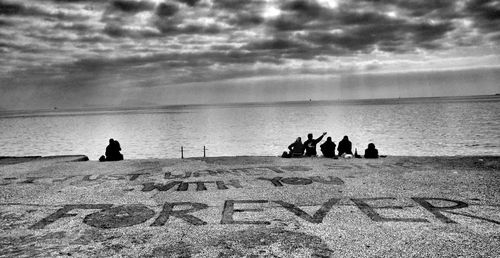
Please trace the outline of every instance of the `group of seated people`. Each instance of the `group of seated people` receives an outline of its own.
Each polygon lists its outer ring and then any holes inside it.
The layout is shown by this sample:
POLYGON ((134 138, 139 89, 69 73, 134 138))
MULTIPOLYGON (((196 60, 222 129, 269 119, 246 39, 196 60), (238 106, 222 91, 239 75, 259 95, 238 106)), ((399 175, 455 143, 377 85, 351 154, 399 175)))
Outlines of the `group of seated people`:
MULTIPOLYGON (((297 138, 296 141, 288 146, 289 152, 284 152, 282 156, 286 158, 294 157, 298 157, 307 156, 305 157, 317 156, 316 146, 323 138, 326 134, 326 131, 318 138, 313 140, 313 134, 311 133, 308 134, 308 138, 303 144, 300 137, 297 138)), ((337 150, 338 152, 338 156, 336 154, 336 144, 332 141, 331 137, 327 137, 327 139, 324 143, 320 145, 321 151, 324 157, 331 158, 337 158, 339 156, 348 158, 353 157, 352 148, 352 143, 349 141, 348 136, 344 136, 342 140, 339 142, 337 150)), ((364 158, 379 158, 378 150, 376 149, 374 144, 370 143, 365 151, 364 158)), ((362 158, 356 152, 355 157, 358 158, 362 158)))
POLYGON ((104 161, 116 161, 123 160, 124 158, 122 154, 120 153, 121 149, 120 144, 118 141, 111 138, 110 140, 109 138, 109 145, 106 147, 105 156, 103 154, 100 158, 99 161, 103 162, 104 161))

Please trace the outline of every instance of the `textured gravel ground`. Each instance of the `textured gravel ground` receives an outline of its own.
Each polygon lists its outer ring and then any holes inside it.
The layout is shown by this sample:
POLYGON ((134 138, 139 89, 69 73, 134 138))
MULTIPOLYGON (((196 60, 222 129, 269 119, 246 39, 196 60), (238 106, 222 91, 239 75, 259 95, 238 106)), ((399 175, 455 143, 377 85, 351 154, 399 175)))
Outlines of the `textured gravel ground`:
POLYGON ((200 159, 176 159, 130 160, 100 163, 95 161, 75 162, 85 160, 85 156, 59 156, 55 157, 0 157, 0 257, 111 257, 404 257, 500 257, 500 157, 389 157, 375 160, 359 159, 333 159, 315 158, 285 159, 274 157, 227 157, 200 159))

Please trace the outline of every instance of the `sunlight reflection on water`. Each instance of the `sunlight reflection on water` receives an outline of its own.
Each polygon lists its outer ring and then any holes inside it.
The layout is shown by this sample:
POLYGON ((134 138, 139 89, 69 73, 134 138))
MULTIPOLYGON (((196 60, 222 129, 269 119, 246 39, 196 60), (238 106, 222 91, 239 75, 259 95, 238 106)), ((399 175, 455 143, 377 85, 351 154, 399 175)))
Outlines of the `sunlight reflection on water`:
POLYGON ((335 143, 347 134, 359 152, 363 153, 368 143, 374 142, 381 154, 398 155, 500 155, 500 102, 451 102, 392 104, 349 105, 298 103, 274 105, 222 107, 186 107, 173 113, 169 110, 144 110, 133 112, 113 112, 79 115, 40 115, 0 118, 0 156, 43 155, 83 154, 94 160, 103 154, 109 138, 114 138, 120 141, 125 158, 180 158, 180 146, 184 146, 185 157, 203 156, 203 145, 207 146, 207 156, 262 155, 279 155, 300 135, 304 141, 308 132, 313 132, 316 138, 325 130, 335 143))

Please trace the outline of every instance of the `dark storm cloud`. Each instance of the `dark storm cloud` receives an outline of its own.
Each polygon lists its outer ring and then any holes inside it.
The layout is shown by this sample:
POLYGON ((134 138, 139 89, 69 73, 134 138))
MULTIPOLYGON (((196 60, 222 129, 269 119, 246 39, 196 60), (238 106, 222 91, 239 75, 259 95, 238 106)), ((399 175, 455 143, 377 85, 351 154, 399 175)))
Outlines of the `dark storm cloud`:
POLYGON ((63 30, 72 31, 80 33, 86 33, 92 31, 94 28, 91 26, 87 24, 83 23, 73 23, 67 24, 61 23, 57 23, 53 28, 57 30, 63 30))
POLYGON ((174 15, 179 11, 179 7, 175 4, 169 3, 162 3, 157 7, 156 12, 156 14, 161 17, 169 17, 174 15))
POLYGON ((264 18, 256 12, 248 11, 240 11, 235 14, 235 15, 230 17, 226 20, 228 24, 235 25, 242 27, 255 26, 260 24, 264 22, 264 18))
POLYGON ((177 0, 178 2, 183 3, 187 5, 192 7, 196 5, 200 0, 177 0))
POLYGON ((110 0, 49 0, 54 2, 57 3, 77 3, 94 2, 98 2, 96 3, 102 2, 106 2, 110 0))
POLYGON ((44 11, 39 8, 31 6, 27 6, 23 4, 11 2, 0 1, 0 13, 1 15, 12 16, 16 15, 33 16, 45 16, 50 14, 45 11, 44 11))
MULTIPOLYGON (((282 14, 278 17, 274 19, 267 21, 270 26, 278 31, 291 31, 302 30, 308 27, 308 26, 312 26, 311 22, 314 22, 314 26, 318 26, 332 18, 332 11, 320 5, 316 1, 306 0, 295 0, 281 3, 280 7, 282 14)), ((322 28, 316 27, 314 29, 320 29, 322 28)))
POLYGON ((103 14, 101 20, 106 24, 103 33, 111 37, 117 38, 126 37, 138 39, 145 38, 143 39, 165 36, 169 36, 183 34, 195 35, 200 34, 215 34, 220 32, 221 28, 216 24, 207 24, 194 22, 186 23, 184 15, 177 15, 181 10, 180 4, 169 2, 161 3, 154 8, 149 2, 136 2, 132 4, 128 1, 124 6, 122 1, 119 2, 118 9, 115 0, 103 14), (150 19, 147 27, 137 28, 133 22, 134 21, 130 14, 139 12, 141 11, 150 11, 155 16, 150 19), (121 12, 116 13, 117 10, 121 12), (133 29, 130 27, 136 27, 133 29))
POLYGON ((131 32, 124 29, 117 25, 108 24, 104 29, 104 31, 103 32, 109 36, 114 37, 125 37, 132 36, 132 34, 131 32))
POLYGON ((282 4, 281 9, 285 11, 292 11, 300 15, 301 16, 310 17, 315 18, 313 17, 318 17, 325 9, 325 8, 319 5, 316 1, 306 0, 295 0, 291 2, 286 2, 282 4))
POLYGON ((138 1, 120 0, 116 0, 112 2, 111 7, 116 10, 129 13, 136 13, 144 11, 151 10, 154 8, 154 4, 150 2, 146 1, 138 1))
POLYGON ((13 23, 6 20, 0 19, 0 27, 5 26, 12 26, 13 24, 13 23))
POLYGON ((264 11, 265 3, 266 2, 258 0, 256 1, 237 1, 223 0, 221 1, 214 1, 213 10, 218 13, 218 17, 220 21, 234 27, 235 30, 244 30, 250 27, 255 26, 262 24, 265 20, 262 16, 262 12, 264 11))
MULTIPOLYGON (((433 1, 427 5, 425 1, 399 1, 395 0, 381 1, 370 0, 360 1, 348 1, 341 3, 335 10, 319 5, 316 1, 296 0, 280 5, 283 14, 267 23, 278 33, 298 38, 302 41, 314 44, 317 47, 308 47, 307 50, 310 55, 325 54, 329 53, 333 55, 349 51, 371 52, 375 49, 391 52, 410 52, 417 48, 432 49, 444 47, 442 43, 436 42, 442 39, 446 39, 446 34, 456 29, 450 20, 442 20, 430 21, 426 19, 414 19, 410 17, 391 17, 386 14, 390 8, 380 7, 391 5, 407 10, 413 10, 412 15, 416 15, 436 13, 448 13, 455 7, 453 1, 433 1)), ((308 57, 306 53, 300 56, 308 57)))
POLYGON ((474 20, 474 24, 479 28, 487 32, 500 32, 500 2, 493 0, 472 0, 467 3, 466 7, 466 11, 474 20))
POLYGON ((239 10, 246 10, 251 9, 262 6, 265 2, 261 0, 248 0, 244 1, 234 0, 214 0, 213 4, 215 9, 226 9, 234 11, 234 10, 238 11, 239 10))
POLYGON ((169 3, 162 3, 157 6, 155 13, 157 17, 154 21, 153 24, 164 36, 168 36, 182 34, 188 34, 192 35, 203 34, 216 34, 221 32, 222 30, 219 25, 213 23, 209 24, 205 23, 198 23, 194 22, 186 23, 185 21, 185 17, 181 15, 176 15, 180 12, 180 8, 177 4, 169 3))
POLYGON ((83 20, 87 18, 83 15, 65 13, 60 11, 54 12, 50 12, 49 10, 41 8, 38 6, 32 5, 28 5, 17 3, 12 2, 0 1, 0 15, 4 15, 9 17, 14 16, 36 17, 40 17, 48 19, 71 20, 83 20))
MULTIPOLYGON (((405 26, 412 34, 413 39, 415 43, 423 43, 432 41, 443 38, 447 32, 452 31, 454 27, 451 22, 444 22, 435 24, 429 23, 422 23, 406 26, 405 26)), ((405 31, 399 30, 403 33, 405 31)))
POLYGON ((415 0, 407 1, 399 0, 394 2, 394 4, 401 8, 403 8, 407 10, 411 16, 420 16, 435 15, 439 17, 450 17, 456 16, 456 12, 455 12, 457 0, 443 0, 423 1, 415 0))
POLYGON ((304 22, 301 21, 293 16, 286 15, 282 15, 276 19, 269 21, 269 24, 275 29, 279 31, 293 31, 302 30, 305 26, 304 22))
POLYGON ((3 2, 4 1, 0 2, 0 14, 7 15, 16 15, 21 13, 25 11, 25 7, 22 5, 13 3, 3 2))
POLYGON ((284 31, 305 30, 312 31, 338 29, 343 29, 347 26, 368 26, 376 24, 384 25, 387 24, 400 24, 403 26, 408 22, 421 23, 426 21, 416 21, 414 16, 426 16, 426 18, 437 17, 440 19, 451 19, 459 16, 456 11, 456 1, 446 0, 427 1, 377 0, 345 1, 340 3, 337 9, 331 9, 321 5, 318 2, 310 0, 294 0, 294 1, 282 3, 280 7, 283 12, 278 18, 269 21, 270 25, 279 31, 284 31), (395 19, 387 16, 387 13, 392 10, 396 10, 401 13, 408 15, 410 17, 395 19))
POLYGON ((405 23, 405 21, 401 19, 396 19, 390 18, 385 15, 375 12, 361 12, 345 11, 336 13, 334 18, 332 20, 337 22, 340 26, 351 25, 360 25, 364 26, 369 25, 386 25, 384 24, 395 25, 405 23))
POLYGON ((377 23, 361 26, 357 26, 343 33, 319 32, 310 32, 300 37, 304 40, 315 44, 324 46, 329 45, 353 51, 371 52, 377 46, 381 50, 392 52, 401 52, 408 51, 416 47, 427 48, 438 48, 439 44, 430 44, 434 40, 442 38, 445 33, 453 29, 453 27, 450 23, 436 24, 420 23, 422 24, 400 23, 395 22, 393 23, 377 23))

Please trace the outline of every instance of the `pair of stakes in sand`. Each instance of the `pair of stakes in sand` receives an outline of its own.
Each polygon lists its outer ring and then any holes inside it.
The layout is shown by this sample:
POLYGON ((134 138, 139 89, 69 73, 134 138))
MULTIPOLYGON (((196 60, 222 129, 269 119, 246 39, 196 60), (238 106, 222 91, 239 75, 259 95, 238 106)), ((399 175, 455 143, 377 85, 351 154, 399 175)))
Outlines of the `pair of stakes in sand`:
MULTIPOLYGON (((184 148, 182 145, 180 148, 181 155, 181 159, 184 159, 184 148)), ((204 147, 203 145, 203 158, 206 158, 206 151, 208 150, 205 145, 204 147)))

